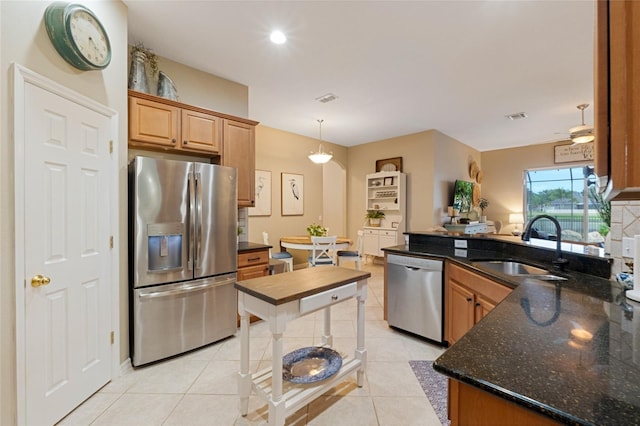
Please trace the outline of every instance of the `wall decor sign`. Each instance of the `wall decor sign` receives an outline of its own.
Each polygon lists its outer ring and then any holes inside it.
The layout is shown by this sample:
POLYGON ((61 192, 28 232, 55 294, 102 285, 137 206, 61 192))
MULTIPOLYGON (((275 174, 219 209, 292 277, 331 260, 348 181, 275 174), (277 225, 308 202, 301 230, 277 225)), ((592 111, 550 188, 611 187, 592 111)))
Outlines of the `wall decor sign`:
POLYGON ((395 171, 402 172, 402 157, 396 157, 394 158, 384 159, 376 161, 376 172, 387 171, 395 171))
POLYGON ((592 142, 582 144, 574 144, 556 145, 554 148, 554 163, 578 162, 591 161, 594 159, 594 143, 592 142))
POLYGON ((281 175, 281 211, 283 216, 296 215, 303 215, 304 211, 304 176, 300 174, 286 173, 282 172, 281 175))
POLYGON ((271 171, 255 170, 255 207, 248 208, 248 216, 271 216, 271 171))

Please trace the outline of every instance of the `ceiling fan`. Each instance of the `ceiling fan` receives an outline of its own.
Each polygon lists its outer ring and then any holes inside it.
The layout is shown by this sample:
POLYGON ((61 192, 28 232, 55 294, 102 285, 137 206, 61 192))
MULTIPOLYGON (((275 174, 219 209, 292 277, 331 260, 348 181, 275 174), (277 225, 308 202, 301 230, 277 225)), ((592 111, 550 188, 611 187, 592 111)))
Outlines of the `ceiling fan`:
POLYGON ((560 135, 566 135, 566 137, 563 136, 562 140, 570 140, 573 142, 572 146, 575 145, 582 144, 590 142, 594 140, 594 130, 593 126, 585 124, 584 119, 584 111, 590 104, 581 104, 576 106, 581 112, 581 124, 577 126, 571 127, 568 132, 560 132, 554 133, 560 135))
POLYGON ((570 138, 573 143, 576 144, 588 143, 594 140, 594 130, 593 126, 585 124, 584 119, 584 111, 590 104, 581 104, 576 107, 581 111, 581 120, 582 118, 581 125, 570 128, 569 133, 570 138))

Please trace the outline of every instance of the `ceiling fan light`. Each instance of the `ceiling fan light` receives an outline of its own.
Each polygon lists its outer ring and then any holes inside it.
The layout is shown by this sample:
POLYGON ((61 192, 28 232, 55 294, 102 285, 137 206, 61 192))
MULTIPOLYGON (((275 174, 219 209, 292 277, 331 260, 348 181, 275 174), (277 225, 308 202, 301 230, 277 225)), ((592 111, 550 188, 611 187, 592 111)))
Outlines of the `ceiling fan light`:
POLYGON ((570 137, 572 142, 580 144, 581 143, 586 143, 590 142, 594 140, 593 127, 586 125, 580 125, 570 129, 570 137))

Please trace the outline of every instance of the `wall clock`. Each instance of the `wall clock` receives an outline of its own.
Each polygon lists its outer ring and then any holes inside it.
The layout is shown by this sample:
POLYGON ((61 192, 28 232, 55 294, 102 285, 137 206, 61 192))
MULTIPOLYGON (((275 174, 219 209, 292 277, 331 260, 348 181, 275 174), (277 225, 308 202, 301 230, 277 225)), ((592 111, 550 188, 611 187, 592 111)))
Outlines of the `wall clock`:
POLYGON ((107 34, 101 22, 91 10, 81 5, 62 2, 53 2, 45 11, 44 19, 47 32, 52 43, 60 55, 69 63, 76 68, 82 70, 100 70, 105 68, 109 65, 111 58, 111 45, 107 34))

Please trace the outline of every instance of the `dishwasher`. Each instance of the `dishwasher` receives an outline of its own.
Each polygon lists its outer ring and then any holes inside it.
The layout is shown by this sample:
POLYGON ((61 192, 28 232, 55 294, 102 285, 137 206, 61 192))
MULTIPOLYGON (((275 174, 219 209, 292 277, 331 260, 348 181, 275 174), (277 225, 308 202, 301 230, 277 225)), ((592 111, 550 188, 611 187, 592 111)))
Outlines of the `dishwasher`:
POLYGON ((443 260, 438 260, 387 254, 387 318, 389 326, 391 326, 423 337, 443 345, 443 260))

